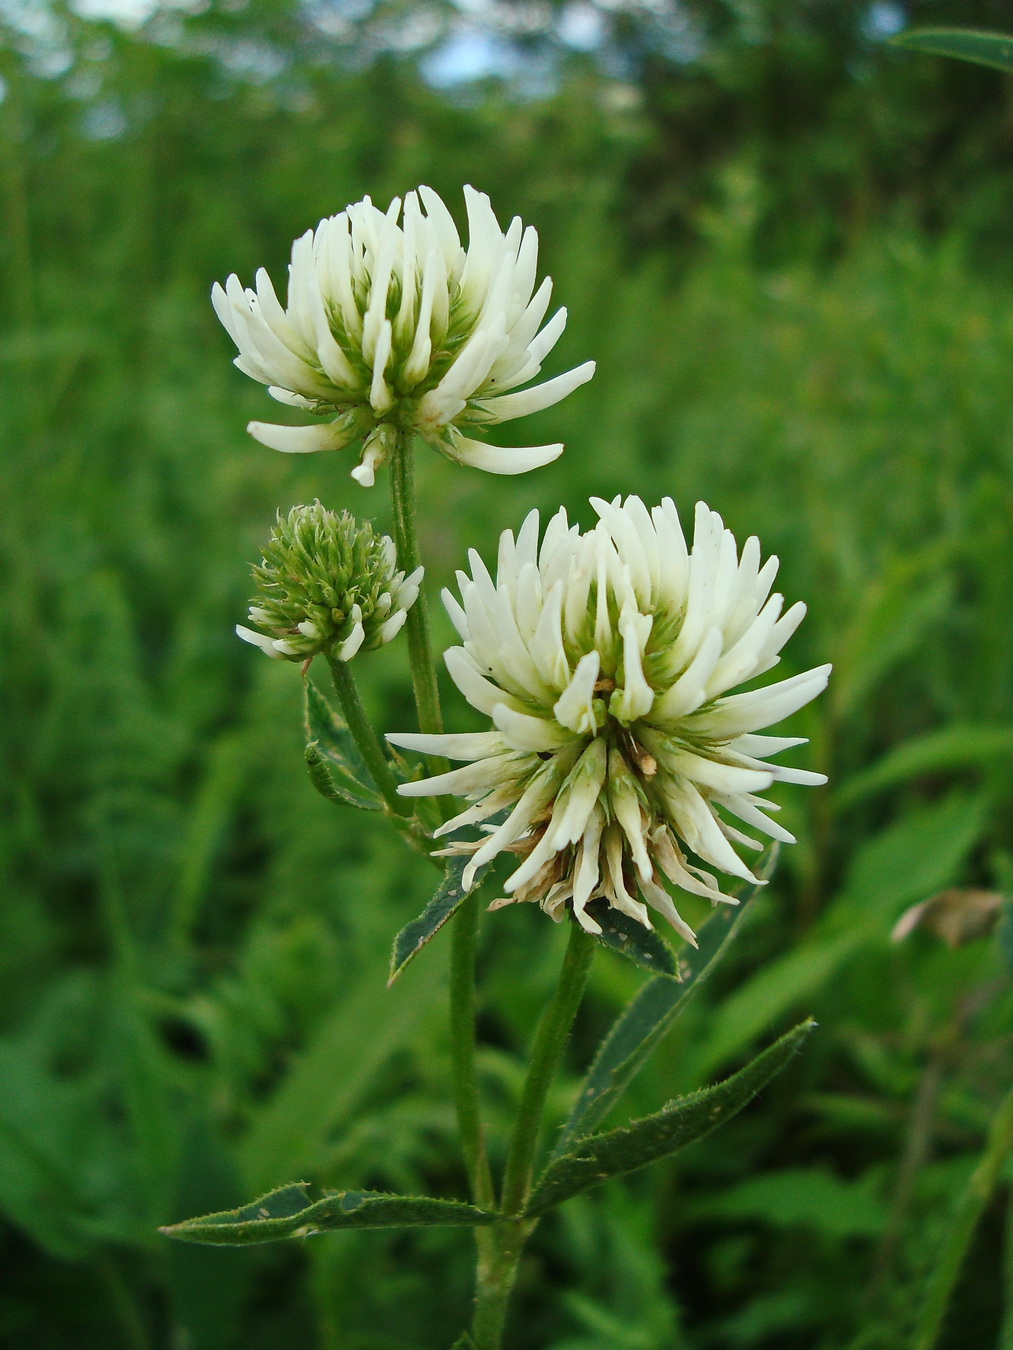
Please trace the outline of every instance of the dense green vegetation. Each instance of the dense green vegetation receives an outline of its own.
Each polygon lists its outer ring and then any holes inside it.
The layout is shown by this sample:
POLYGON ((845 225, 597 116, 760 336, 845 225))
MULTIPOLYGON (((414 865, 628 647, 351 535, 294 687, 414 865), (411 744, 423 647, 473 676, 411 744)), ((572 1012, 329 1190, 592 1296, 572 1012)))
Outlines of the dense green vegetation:
MULTIPOLYGON (((518 430, 523 442, 566 440, 563 459, 522 479, 492 479, 426 455, 418 461, 430 595, 532 505, 589 520, 588 494, 674 495, 685 515, 699 495, 782 559, 781 587, 811 610, 786 659, 796 669, 833 660, 829 694, 794 720, 813 743, 798 759, 831 775, 828 789, 784 794, 784 819, 798 835, 734 951, 632 1089, 639 1112, 722 1074, 808 1012, 821 1023, 804 1054, 745 1114, 671 1163, 568 1203, 532 1239, 508 1343, 517 1350, 887 1350, 912 1344, 925 1289, 1013 1068, 1012 993, 1000 943, 983 936, 952 949, 927 930, 891 945, 890 930, 904 908, 950 887, 1013 890, 1013 626, 1013 284, 1008 255, 1010 87, 1001 74, 885 49, 865 8, 844 3, 688 4, 695 47, 651 27, 666 6, 609 8, 604 60, 568 49, 551 28, 513 38, 541 83, 488 81, 438 92, 420 76, 440 31, 404 51, 390 35, 423 13, 417 4, 320 8, 263 0, 161 11, 132 31, 55 6, 13 12, 0 53, 0 306, 2 810, 0 814, 0 1345, 63 1347, 433 1350, 452 1344, 470 1297, 468 1233, 350 1233, 241 1252, 170 1246, 157 1225, 237 1203, 284 1181, 463 1195, 448 1091, 444 944, 436 940, 390 993, 383 986, 391 937, 424 904, 430 879, 380 832, 315 795, 302 766, 299 675, 237 642, 253 562, 277 508, 318 497, 390 525, 384 489, 360 490, 341 455, 291 460, 252 443, 242 429, 270 400, 229 364, 233 350, 206 303, 211 280, 264 265, 280 277, 294 235, 368 191, 378 202, 426 180, 457 210, 465 180, 540 229, 543 266, 571 317, 551 373, 593 355, 600 372, 589 386, 518 430)), ((482 1073, 494 1152, 512 1114, 531 1028, 558 970, 564 934, 526 907, 489 916, 483 927, 482 1073)), ((940 1346, 1013 1346, 1006 1182, 984 1206, 940 1346)), ((562 1121, 578 1071, 642 975, 601 954, 553 1104, 562 1121)), ((370 658, 363 690, 383 726, 411 726, 404 653, 397 643, 370 658)), ((924 3, 908 17, 1000 24, 1002 6, 924 3)), ((450 688, 444 705, 451 728, 471 716, 450 688)))

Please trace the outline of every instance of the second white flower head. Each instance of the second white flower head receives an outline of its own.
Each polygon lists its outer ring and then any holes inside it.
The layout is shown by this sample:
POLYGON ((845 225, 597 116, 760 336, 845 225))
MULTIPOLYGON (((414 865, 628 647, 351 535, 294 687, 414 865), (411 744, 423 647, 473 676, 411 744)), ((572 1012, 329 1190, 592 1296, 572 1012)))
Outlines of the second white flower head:
POLYGON ((459 573, 460 603, 447 591, 443 598, 463 643, 445 653, 449 673, 470 704, 492 719, 494 730, 468 735, 391 735, 395 745, 466 762, 465 767, 398 789, 409 795, 455 793, 475 803, 441 828, 442 835, 507 814, 478 839, 454 841, 449 851, 472 855, 463 881, 470 887, 478 868, 507 849, 521 858, 504 887, 513 900, 533 900, 559 919, 568 905, 587 931, 601 931, 588 905, 599 899, 650 926, 645 900, 692 942, 693 935, 677 911, 664 882, 715 901, 727 898, 702 863, 745 880, 756 880, 732 845, 761 846, 728 821, 729 815, 774 839, 793 841, 761 808, 777 809, 756 796, 776 780, 817 785, 825 776, 766 762, 800 740, 755 734, 800 708, 826 687, 828 665, 752 691, 726 692, 770 669, 806 611, 800 603, 782 613, 782 596, 770 594, 778 560, 761 564, 759 542, 752 536, 741 551, 717 514, 698 504, 692 549, 688 549, 671 499, 649 511, 639 498, 591 500, 600 522, 583 536, 562 510, 549 522, 540 546, 538 512, 530 513, 518 535, 502 534, 495 581, 473 551, 470 575, 459 573))
POLYGON ((471 433, 555 404, 594 373, 594 361, 524 391, 518 388, 534 378, 565 327, 566 311, 561 309, 542 327, 552 291, 549 277, 536 289, 537 233, 516 217, 502 232, 486 195, 465 187, 470 239, 465 250, 448 209, 436 192, 423 186, 381 212, 367 197, 309 231, 292 245, 287 308, 283 308, 265 269, 257 270, 255 289, 245 289, 234 274, 211 292, 216 313, 240 350, 235 364, 283 403, 333 418, 329 422, 297 427, 251 422, 249 432, 269 447, 292 453, 334 449, 365 441, 353 478, 370 486, 397 430, 413 430, 449 458, 493 473, 516 474, 553 460, 563 445, 497 449, 471 433))

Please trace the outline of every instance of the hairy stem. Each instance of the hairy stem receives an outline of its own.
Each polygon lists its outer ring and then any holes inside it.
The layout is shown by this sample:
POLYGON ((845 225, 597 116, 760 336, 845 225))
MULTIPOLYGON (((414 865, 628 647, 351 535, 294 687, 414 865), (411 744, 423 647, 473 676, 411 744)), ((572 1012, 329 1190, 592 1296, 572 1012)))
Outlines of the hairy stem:
POLYGON ((572 921, 569 940, 555 994, 540 1023, 523 1088, 521 1101, 510 1144, 504 1176, 502 1206, 505 1213, 515 1216, 522 1211, 528 1197, 544 1102, 580 1003, 594 951, 594 940, 572 921))
POLYGON ((450 979, 451 1044, 455 1101, 464 1158, 474 1202, 482 1207, 494 1204, 494 1193, 482 1134, 475 1059, 475 961, 479 912, 477 895, 472 894, 461 905, 453 921, 450 979))
MULTIPOLYGON (((452 923, 450 1006, 453 1088, 463 1153, 473 1199, 480 1204, 492 1204, 494 1195, 482 1134, 475 1059, 475 960, 478 920, 477 897, 470 897, 460 908, 452 923)), ((409 655, 419 726, 422 733, 439 734, 443 729, 436 673, 432 654, 426 596, 423 588, 407 616, 409 655)), ((401 430, 396 437, 390 464, 390 474, 395 537, 400 567, 408 574, 421 565, 417 532, 412 435, 401 430)), ((430 772, 439 773, 447 769, 446 760, 429 756, 430 772)), ((477 1229, 480 1261, 484 1260, 490 1243, 477 1229)), ((445 819, 451 814, 440 804, 445 819)))
POLYGON ((541 1020, 531 1056, 506 1163, 501 1206, 505 1220, 489 1231, 480 1252, 472 1337, 478 1350, 500 1350, 508 1302, 513 1288, 523 1247, 536 1222, 521 1217, 530 1191, 535 1156, 546 1096, 580 1003, 594 951, 594 941, 574 922, 555 993, 541 1020))
POLYGON ((484 1231, 488 1240, 480 1245, 474 1316, 471 1334, 476 1350, 500 1350, 509 1300, 515 1283, 523 1245, 536 1224, 513 1220, 484 1231))
POLYGON ((349 730, 377 788, 392 812, 401 816, 409 816, 412 810, 410 804, 397 794, 397 784, 374 730, 365 713, 348 663, 328 657, 328 662, 335 691, 349 730))
MULTIPOLYGON (((412 680, 420 730, 424 733, 437 734, 444 731, 429 631, 427 599, 423 588, 408 613, 406 624, 412 680)), ((409 575, 421 564, 417 534, 413 447, 411 433, 398 431, 390 463, 390 472, 395 538, 399 566, 409 575)), ((433 769, 437 772, 445 768, 444 764, 433 769)))

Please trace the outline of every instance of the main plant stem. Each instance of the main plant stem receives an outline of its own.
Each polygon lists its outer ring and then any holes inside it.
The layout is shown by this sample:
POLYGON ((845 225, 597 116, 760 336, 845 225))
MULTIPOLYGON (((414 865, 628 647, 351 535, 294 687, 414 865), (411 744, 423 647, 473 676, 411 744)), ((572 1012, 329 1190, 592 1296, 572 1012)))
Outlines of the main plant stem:
MULTIPOLYGON (((450 991, 451 1046, 454 1095, 462 1148, 473 1200, 483 1206, 493 1203, 493 1189, 482 1134, 475 1059, 475 956, 477 941, 478 911, 476 897, 469 897, 460 907, 452 923, 450 991)), ((410 664, 419 726, 422 733, 439 734, 443 729, 436 675, 431 646, 426 596, 423 588, 407 615, 407 628, 410 664)), ((408 574, 420 565, 416 517, 412 434, 398 431, 389 463, 395 536, 399 566, 408 574)), ((430 756, 430 768, 435 774, 446 770, 446 762, 430 756)), ((481 1229, 476 1229, 481 1259, 488 1242, 481 1229)))
MULTIPOLYGON (((473 1201, 483 1207, 492 1207, 495 1197, 482 1131, 476 1069, 475 1004, 475 963, 479 914, 477 895, 472 894, 464 900, 453 920, 451 940, 450 995, 451 1049, 455 1102, 462 1148, 473 1201)), ((486 1234, 478 1227, 475 1231, 481 1250, 486 1234)))
POLYGON ((521 1217, 530 1194, 534 1163, 546 1097, 567 1040, 582 997, 594 950, 594 942, 577 924, 573 923, 557 989, 541 1020, 530 1059, 506 1163, 501 1204, 505 1219, 494 1228, 485 1230, 489 1237, 488 1250, 480 1255, 472 1336, 478 1350, 500 1350, 508 1300, 512 1291, 523 1246, 535 1223, 521 1217))
MULTIPOLYGON (((411 673, 420 731, 429 734, 442 734, 443 727, 436 673, 430 640, 427 599, 424 589, 420 589, 418 598, 408 611, 406 626, 408 638, 411 673)), ((408 575, 421 565, 417 533, 412 436, 409 432, 397 431, 390 463, 390 472, 395 538, 399 566, 408 575)))

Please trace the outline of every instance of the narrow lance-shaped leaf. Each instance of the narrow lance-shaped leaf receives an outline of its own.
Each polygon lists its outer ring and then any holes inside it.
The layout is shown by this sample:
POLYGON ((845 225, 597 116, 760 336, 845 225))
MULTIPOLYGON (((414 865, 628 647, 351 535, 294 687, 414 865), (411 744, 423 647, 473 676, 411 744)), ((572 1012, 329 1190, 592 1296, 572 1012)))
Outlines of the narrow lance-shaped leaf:
POLYGON ((1008 72, 1013 71, 1013 35, 955 28, 918 29, 903 33, 892 39, 895 44, 932 54, 954 57, 1008 72))
MULTIPOLYGON (((726 953, 742 925, 747 910, 761 888, 756 886, 741 896, 739 907, 721 905, 699 931, 699 948, 686 950, 680 958, 676 981, 662 975, 644 985, 613 1026, 598 1051, 553 1152, 554 1157, 565 1152, 573 1139, 592 1130, 601 1122, 690 1001, 726 953)), ((778 851, 776 843, 765 855, 756 873, 763 881, 773 873, 778 851)))
POLYGON ((568 1153, 549 1162, 531 1197, 525 1214, 534 1218, 569 1198, 604 1181, 648 1165, 705 1136, 743 1108, 792 1058, 815 1025, 811 1018, 789 1032, 729 1079, 709 1088, 676 1099, 652 1115, 607 1132, 578 1139, 568 1153))
POLYGON ((479 886, 488 867, 479 868, 470 891, 465 889, 463 881, 464 870, 470 860, 467 856, 449 857, 443 877, 433 897, 419 917, 405 926, 396 936, 391 953, 388 985, 394 982, 408 964, 453 915, 466 897, 479 886))
POLYGON ((586 912, 600 925, 601 932, 594 935, 598 942, 642 967, 664 978, 674 978, 677 974, 676 956, 667 941, 654 930, 646 927, 636 919, 610 906, 605 899, 588 904, 586 912))
POLYGON ((337 1229, 436 1226, 475 1226, 496 1222, 496 1215, 465 1203, 425 1197, 406 1197, 375 1192, 339 1191, 312 1202, 305 1183, 296 1183, 278 1189, 241 1208, 187 1220, 161 1229, 164 1235, 189 1242, 217 1245, 245 1245, 309 1235, 337 1229))
POLYGON ((345 723, 316 687, 307 680, 305 684, 305 703, 306 759, 312 783, 327 799, 353 805, 364 809, 379 810, 383 808, 382 800, 372 785, 370 774, 345 723))

